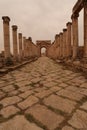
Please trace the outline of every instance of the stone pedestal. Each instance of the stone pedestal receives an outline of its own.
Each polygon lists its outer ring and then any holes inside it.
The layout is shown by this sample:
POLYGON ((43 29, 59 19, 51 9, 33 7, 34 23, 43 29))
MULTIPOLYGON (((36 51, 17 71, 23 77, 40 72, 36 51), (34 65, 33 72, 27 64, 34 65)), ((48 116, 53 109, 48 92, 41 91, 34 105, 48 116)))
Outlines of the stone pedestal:
POLYGON ((18 61, 16 60, 18 60, 18 51, 17 38, 17 27, 18 26, 14 25, 12 27, 13 40, 13 52, 14 60, 18 61))
POLYGON ((20 33, 18 34, 19 38, 19 61, 22 61, 22 34, 20 33))
POLYGON ((70 58, 71 56, 71 30, 72 24, 73 23, 69 22, 65 25, 67 25, 67 43, 66 48, 67 54, 67 58, 70 58))
POLYGON ((3 21, 3 25, 4 39, 4 45, 5 55, 5 59, 12 57, 11 56, 10 51, 10 35, 9 26, 10 18, 8 16, 4 16, 2 17, 3 21))
POLYGON ((76 60, 77 59, 78 49, 78 16, 80 15, 76 14, 73 14, 71 18, 72 18, 72 28, 73 42, 73 60, 76 60))

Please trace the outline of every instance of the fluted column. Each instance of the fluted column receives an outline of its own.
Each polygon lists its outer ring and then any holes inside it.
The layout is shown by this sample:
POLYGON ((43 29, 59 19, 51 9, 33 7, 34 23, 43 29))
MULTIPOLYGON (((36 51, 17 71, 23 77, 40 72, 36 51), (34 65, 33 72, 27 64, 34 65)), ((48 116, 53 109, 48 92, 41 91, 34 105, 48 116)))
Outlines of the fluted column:
POLYGON ((22 34, 20 33, 18 34, 19 38, 19 60, 22 61, 22 34))
POLYGON ((2 17, 3 21, 3 25, 4 39, 4 44, 5 54, 5 58, 7 58, 11 57, 10 48, 10 33, 9 26, 10 18, 8 16, 4 16, 2 17))
POLYGON ((17 61, 18 59, 18 51, 17 38, 17 27, 18 26, 14 25, 12 27, 13 40, 13 55, 15 60, 17 61))
POLYGON ((71 19, 72 17, 72 28, 73 42, 73 58, 74 60, 78 58, 78 20, 79 14, 76 14, 72 15, 71 19))
POLYGON ((87 1, 85 0, 84 5, 84 56, 87 60, 87 1))
POLYGON ((67 25, 67 46, 66 44, 67 48, 66 50, 67 52, 67 57, 69 58, 71 55, 71 30, 72 24, 73 23, 69 22, 65 25, 67 25))
POLYGON ((66 39, 67 33, 67 29, 63 29, 63 58, 67 57, 66 56, 66 39))

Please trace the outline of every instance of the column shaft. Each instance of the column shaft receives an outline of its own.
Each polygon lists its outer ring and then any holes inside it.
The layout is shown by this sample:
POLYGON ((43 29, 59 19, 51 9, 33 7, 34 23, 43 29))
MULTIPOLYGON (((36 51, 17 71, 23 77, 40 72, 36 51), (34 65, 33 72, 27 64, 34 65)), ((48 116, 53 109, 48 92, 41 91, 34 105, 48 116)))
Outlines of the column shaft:
POLYGON ((67 29, 63 29, 63 58, 67 57, 66 56, 66 39, 67 33, 67 29))
POLYGON ((72 23, 68 22, 67 25, 67 57, 70 57, 71 55, 71 29, 72 23))
POLYGON ((77 14, 75 15, 73 15, 72 18, 72 29, 73 33, 72 31, 73 35, 73 59, 76 59, 78 56, 78 16, 80 15, 77 14))
POLYGON ((86 57, 87 59, 87 1, 85 1, 84 4, 84 57, 86 57))
POLYGON ((22 35, 23 34, 19 33, 19 59, 21 62, 22 58, 22 35))
POLYGON ((17 38, 17 27, 18 26, 14 25, 12 27, 13 40, 13 55, 15 60, 18 60, 18 51, 17 38))
POLYGON ((3 25, 4 39, 4 44, 5 54, 5 58, 11 57, 10 48, 10 33, 9 26, 10 18, 8 16, 4 16, 3 18, 2 16, 3 21, 3 25))

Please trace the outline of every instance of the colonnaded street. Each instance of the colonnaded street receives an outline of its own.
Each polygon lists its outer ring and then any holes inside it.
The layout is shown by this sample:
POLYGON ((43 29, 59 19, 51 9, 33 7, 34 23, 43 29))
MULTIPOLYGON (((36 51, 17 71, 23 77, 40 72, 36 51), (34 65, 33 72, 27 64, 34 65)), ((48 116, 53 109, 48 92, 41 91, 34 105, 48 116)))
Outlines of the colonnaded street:
POLYGON ((37 60, 36 61, 26 65, 24 67, 20 68, 17 70, 10 72, 2 77, 0 77, 0 130, 87 130, 87 79, 79 72, 74 72, 70 70, 69 70, 50 59, 46 57, 42 57, 37 60))

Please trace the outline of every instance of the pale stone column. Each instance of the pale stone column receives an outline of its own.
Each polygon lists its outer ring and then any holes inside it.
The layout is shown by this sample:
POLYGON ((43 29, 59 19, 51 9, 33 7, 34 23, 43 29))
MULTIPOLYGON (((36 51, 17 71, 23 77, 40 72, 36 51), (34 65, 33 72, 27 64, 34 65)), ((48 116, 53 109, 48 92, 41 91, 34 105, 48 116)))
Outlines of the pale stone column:
POLYGON ((11 57, 10 48, 10 33, 9 26, 10 18, 8 16, 4 16, 2 17, 3 21, 3 26, 4 38, 4 42, 5 56, 6 60, 8 57, 11 57))
POLYGON ((72 24, 73 23, 69 22, 65 25, 67 25, 67 57, 69 58, 71 55, 71 30, 72 24))
POLYGON ((87 1, 85 0, 84 5, 84 58, 86 58, 87 60, 87 1))
POLYGON ((18 59, 18 51, 17 38, 17 27, 18 26, 14 25, 12 27, 13 40, 13 55, 15 60, 17 61, 18 59))
POLYGON ((63 29, 63 58, 66 58, 66 39, 67 33, 67 29, 63 29))
POLYGON ((56 52, 55 53, 57 59, 59 56, 59 51, 60 45, 59 40, 59 36, 60 35, 56 34, 55 39, 55 45, 56 51, 55 49, 56 52))
POLYGON ((20 33, 18 34, 19 38, 19 59, 21 62, 22 58, 22 33, 20 33))
POLYGON ((78 51, 78 20, 79 14, 73 14, 71 18, 72 18, 72 28, 73 42, 73 58, 74 60, 77 59, 78 55, 77 57, 78 51))
POLYGON ((23 45, 24 55, 24 59, 26 56, 26 37, 23 37, 23 45))
POLYGON ((62 31, 59 35, 60 47, 60 58, 64 57, 63 56, 63 34, 62 31))

